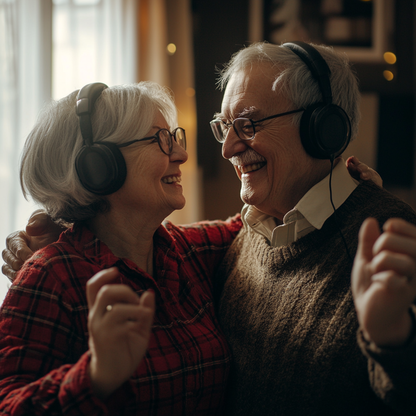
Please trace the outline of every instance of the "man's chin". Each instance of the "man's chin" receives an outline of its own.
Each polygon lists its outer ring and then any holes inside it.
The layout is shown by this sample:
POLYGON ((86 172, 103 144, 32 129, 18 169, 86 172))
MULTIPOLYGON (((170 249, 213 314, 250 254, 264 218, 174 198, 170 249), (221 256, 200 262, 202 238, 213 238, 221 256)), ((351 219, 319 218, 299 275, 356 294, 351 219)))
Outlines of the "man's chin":
POLYGON ((242 190, 241 189, 240 196, 241 200, 246 204, 251 205, 255 205, 256 201, 256 198, 254 193, 248 193, 242 190))

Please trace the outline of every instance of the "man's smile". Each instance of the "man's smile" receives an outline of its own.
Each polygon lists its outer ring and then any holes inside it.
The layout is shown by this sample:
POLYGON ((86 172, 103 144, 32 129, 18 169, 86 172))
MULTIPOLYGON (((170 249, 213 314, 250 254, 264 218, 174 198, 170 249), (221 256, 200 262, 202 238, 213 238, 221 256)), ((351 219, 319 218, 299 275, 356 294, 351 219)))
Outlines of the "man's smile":
POLYGON ((239 177, 244 174, 247 174, 251 172, 255 172, 265 166, 267 162, 265 158, 253 150, 248 148, 246 151, 230 158, 229 160, 233 165, 236 170, 239 177))
POLYGON ((261 162, 259 162, 242 166, 238 166, 238 168, 242 174, 243 174, 256 171, 260 169, 264 166, 265 166, 267 162, 263 161, 261 162))

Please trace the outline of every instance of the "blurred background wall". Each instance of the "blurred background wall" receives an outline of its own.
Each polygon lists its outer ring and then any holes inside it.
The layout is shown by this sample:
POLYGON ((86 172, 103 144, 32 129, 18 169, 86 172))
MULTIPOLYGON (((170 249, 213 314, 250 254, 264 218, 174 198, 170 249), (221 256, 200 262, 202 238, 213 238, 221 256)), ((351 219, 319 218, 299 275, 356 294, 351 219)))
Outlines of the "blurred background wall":
POLYGON ((248 0, 212 1, 193 0, 195 64, 195 82, 197 94, 198 136, 198 163, 203 172, 202 205, 206 218, 223 218, 240 209, 239 182, 230 163, 221 158, 220 145, 212 140, 208 123, 221 104, 221 93, 212 89, 216 79, 213 68, 227 61, 232 53, 253 41, 264 40, 276 43, 297 39, 332 45, 341 52, 347 53, 358 75, 362 97, 361 109, 362 115, 359 136, 345 151, 344 156, 355 155, 380 173, 387 189, 416 207, 415 177, 415 35, 415 0, 375 0, 371 1, 349 0, 248 0))
MULTIPOLYGON (((214 113, 220 110, 222 93, 216 87, 217 69, 227 62, 232 54, 252 42, 264 40, 275 43, 293 40, 302 40, 331 45, 343 53, 347 53, 358 75, 362 96, 362 120, 358 139, 346 149, 345 156, 355 155, 380 172, 386 188, 416 208, 415 175, 415 35, 416 8, 413 0, 72 0, 0 0, 0 191, 2 198, 0 209, 0 249, 4 249, 4 240, 10 232, 23 228, 36 205, 22 199, 18 176, 18 166, 22 146, 42 106, 52 99, 58 99, 90 82, 99 81, 112 85, 148 80, 153 80, 167 86, 173 91, 178 108, 179 124, 187 130, 189 160, 183 168, 183 183, 187 204, 185 209, 172 215, 172 222, 183 223, 204 219, 225 218, 239 211, 242 205, 239 196, 239 182, 230 163, 221 158, 221 146, 213 138, 209 125, 214 113)), ((0 301, 7 288, 7 279, 0 277, 0 301)))

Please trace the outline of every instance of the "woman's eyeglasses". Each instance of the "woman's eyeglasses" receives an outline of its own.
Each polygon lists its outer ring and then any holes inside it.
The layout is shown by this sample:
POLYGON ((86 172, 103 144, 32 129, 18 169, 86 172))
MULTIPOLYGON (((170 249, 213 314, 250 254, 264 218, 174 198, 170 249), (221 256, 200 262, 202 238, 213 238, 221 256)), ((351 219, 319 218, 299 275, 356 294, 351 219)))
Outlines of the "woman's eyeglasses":
POLYGON ((137 142, 149 140, 156 140, 158 143, 160 148, 163 153, 169 156, 172 152, 173 146, 173 140, 186 151, 186 138, 185 131, 182 127, 177 127, 172 133, 167 129, 163 128, 157 131, 153 136, 145 137, 140 139, 136 139, 128 142, 117 145, 117 147, 121 148, 129 146, 137 142))

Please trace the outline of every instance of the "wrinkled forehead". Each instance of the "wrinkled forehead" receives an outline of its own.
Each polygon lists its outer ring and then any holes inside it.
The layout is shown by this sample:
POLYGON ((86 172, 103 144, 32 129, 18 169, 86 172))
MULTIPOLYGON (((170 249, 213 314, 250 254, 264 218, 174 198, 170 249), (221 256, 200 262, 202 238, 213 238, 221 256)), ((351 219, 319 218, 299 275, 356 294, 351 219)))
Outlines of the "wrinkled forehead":
POLYGON ((279 96, 279 91, 273 88, 274 82, 277 76, 276 72, 269 63, 261 63, 236 72, 232 75, 226 87, 223 98, 221 110, 222 115, 226 118, 230 118, 258 116, 264 113, 270 112, 270 109, 275 107, 277 101, 279 96))

